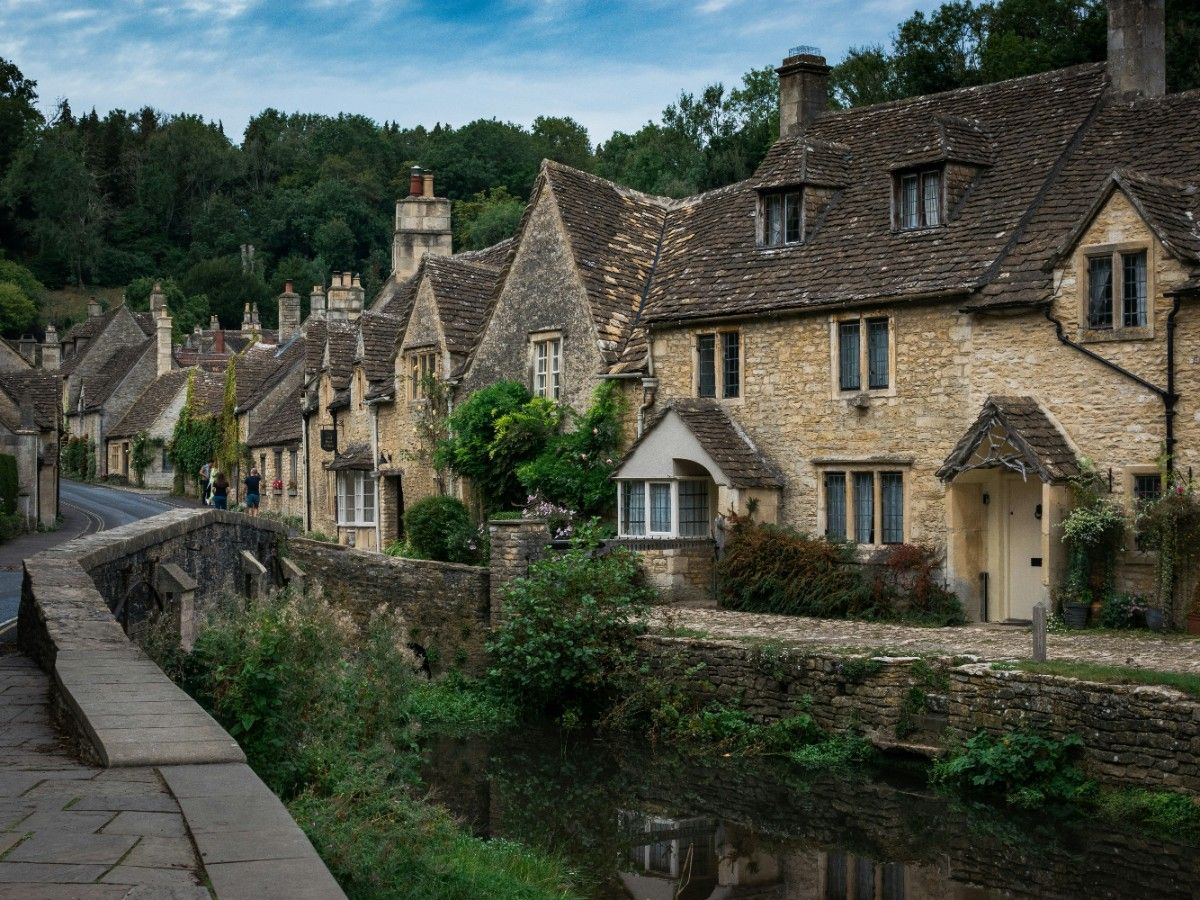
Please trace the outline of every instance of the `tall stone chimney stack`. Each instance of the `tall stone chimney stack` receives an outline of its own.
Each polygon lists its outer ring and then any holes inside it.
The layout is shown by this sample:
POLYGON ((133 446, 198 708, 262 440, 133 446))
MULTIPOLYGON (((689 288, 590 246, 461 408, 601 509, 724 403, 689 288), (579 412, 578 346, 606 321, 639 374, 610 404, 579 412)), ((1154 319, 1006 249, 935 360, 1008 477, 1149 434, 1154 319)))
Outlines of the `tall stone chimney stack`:
POLYGON ((48 371, 57 371, 61 363, 61 345, 56 328, 51 322, 47 327, 42 348, 42 368, 48 371))
POLYGON ((393 266, 392 276, 396 281, 404 280, 416 272, 425 253, 447 257, 452 254, 451 202, 447 199, 434 196, 434 173, 424 172, 417 166, 410 171, 410 195, 397 201, 392 260, 393 266))
POLYGON ((1163 97, 1166 92, 1165 67, 1165 0, 1108 0, 1107 66, 1114 93, 1122 97, 1163 97))
POLYGON ((324 318, 326 311, 326 301, 325 290, 323 285, 318 284, 313 286, 310 296, 310 310, 309 319, 318 318, 324 318))
POLYGON ((348 272, 334 272, 326 300, 326 314, 330 321, 352 322, 359 317, 363 309, 365 294, 359 276, 348 272))
POLYGON ((99 302, 96 297, 92 296, 88 301, 87 308, 89 318, 99 318, 102 314, 102 310, 99 302))
POLYGON ((830 68, 817 47, 801 46, 792 49, 776 71, 779 77, 779 89, 780 137, 794 137, 802 132, 806 126, 824 114, 828 106, 830 68))
POLYGON ((151 295, 151 308, 155 310, 157 376, 161 377, 171 371, 173 367, 173 356, 172 333, 173 321, 166 304, 160 285, 156 283, 151 295))
POLYGON ((293 289, 293 282, 289 280, 285 282, 284 290, 278 298, 278 341, 280 345, 285 344, 300 331, 300 297, 293 289))

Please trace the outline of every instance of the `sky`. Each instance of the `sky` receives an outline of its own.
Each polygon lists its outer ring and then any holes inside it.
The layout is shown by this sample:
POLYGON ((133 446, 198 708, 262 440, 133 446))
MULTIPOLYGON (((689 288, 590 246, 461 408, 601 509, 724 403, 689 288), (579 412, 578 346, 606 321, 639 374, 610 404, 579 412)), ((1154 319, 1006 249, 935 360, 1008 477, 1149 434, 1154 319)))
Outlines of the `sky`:
POLYGON ((917 9, 932 10, 937 0, 587 0, 295 0, 0 0, 0 56, 16 63, 26 77, 34 79, 45 112, 65 97, 75 112, 139 109, 147 104, 165 112, 192 112, 223 123, 227 135, 238 141, 250 117, 270 106, 286 112, 356 113, 405 125, 462 124, 485 116, 528 125, 538 115, 572 116, 587 128, 594 142, 606 140, 614 130, 632 131, 653 118, 683 90, 697 91, 711 82, 736 83, 747 69, 778 64, 791 46, 817 45, 832 63, 842 59, 848 47, 888 42, 898 23, 917 9))

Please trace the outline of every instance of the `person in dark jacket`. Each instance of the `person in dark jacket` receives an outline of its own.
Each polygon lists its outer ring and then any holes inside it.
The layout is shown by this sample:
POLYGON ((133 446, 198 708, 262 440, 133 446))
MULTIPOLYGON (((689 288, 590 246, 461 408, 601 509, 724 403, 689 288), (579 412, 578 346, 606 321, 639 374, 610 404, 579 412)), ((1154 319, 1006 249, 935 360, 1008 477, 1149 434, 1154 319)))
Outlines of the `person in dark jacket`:
POLYGON ((248 476, 244 479, 244 483, 246 490, 246 511, 251 517, 256 516, 259 508, 260 498, 260 489, 261 477, 256 467, 252 467, 248 476))
POLYGON ((228 493, 230 485, 224 473, 218 471, 212 485, 212 506, 216 509, 224 510, 228 508, 228 493))

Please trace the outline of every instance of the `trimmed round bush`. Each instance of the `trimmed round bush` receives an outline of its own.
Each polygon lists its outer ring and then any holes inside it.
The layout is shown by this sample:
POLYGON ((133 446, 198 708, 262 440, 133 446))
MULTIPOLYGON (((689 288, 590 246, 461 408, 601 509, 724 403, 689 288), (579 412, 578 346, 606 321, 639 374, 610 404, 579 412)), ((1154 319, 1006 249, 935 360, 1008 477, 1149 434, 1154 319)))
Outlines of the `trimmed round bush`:
POLYGON ((461 501, 451 497, 433 496, 414 503, 404 514, 405 531, 409 545, 421 556, 437 561, 470 563, 474 561, 474 553, 469 544, 474 533, 467 508, 461 501))

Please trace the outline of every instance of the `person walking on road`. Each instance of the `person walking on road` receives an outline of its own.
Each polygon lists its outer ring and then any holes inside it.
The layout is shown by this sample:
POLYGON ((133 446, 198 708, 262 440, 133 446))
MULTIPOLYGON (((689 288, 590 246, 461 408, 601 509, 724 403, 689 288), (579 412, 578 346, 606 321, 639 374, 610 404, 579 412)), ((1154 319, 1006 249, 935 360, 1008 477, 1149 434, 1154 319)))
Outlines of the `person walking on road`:
POLYGON ((206 463, 199 469, 199 480, 202 494, 201 498, 203 504, 208 505, 211 489, 212 463, 206 463))
POLYGON ((223 472, 216 472, 212 487, 212 504, 213 508, 223 510, 227 509, 228 495, 230 485, 223 472))
POLYGON ((246 490, 246 511, 252 517, 256 516, 259 508, 260 496, 260 489, 261 477, 256 467, 252 467, 248 476, 244 479, 244 483, 246 490))

